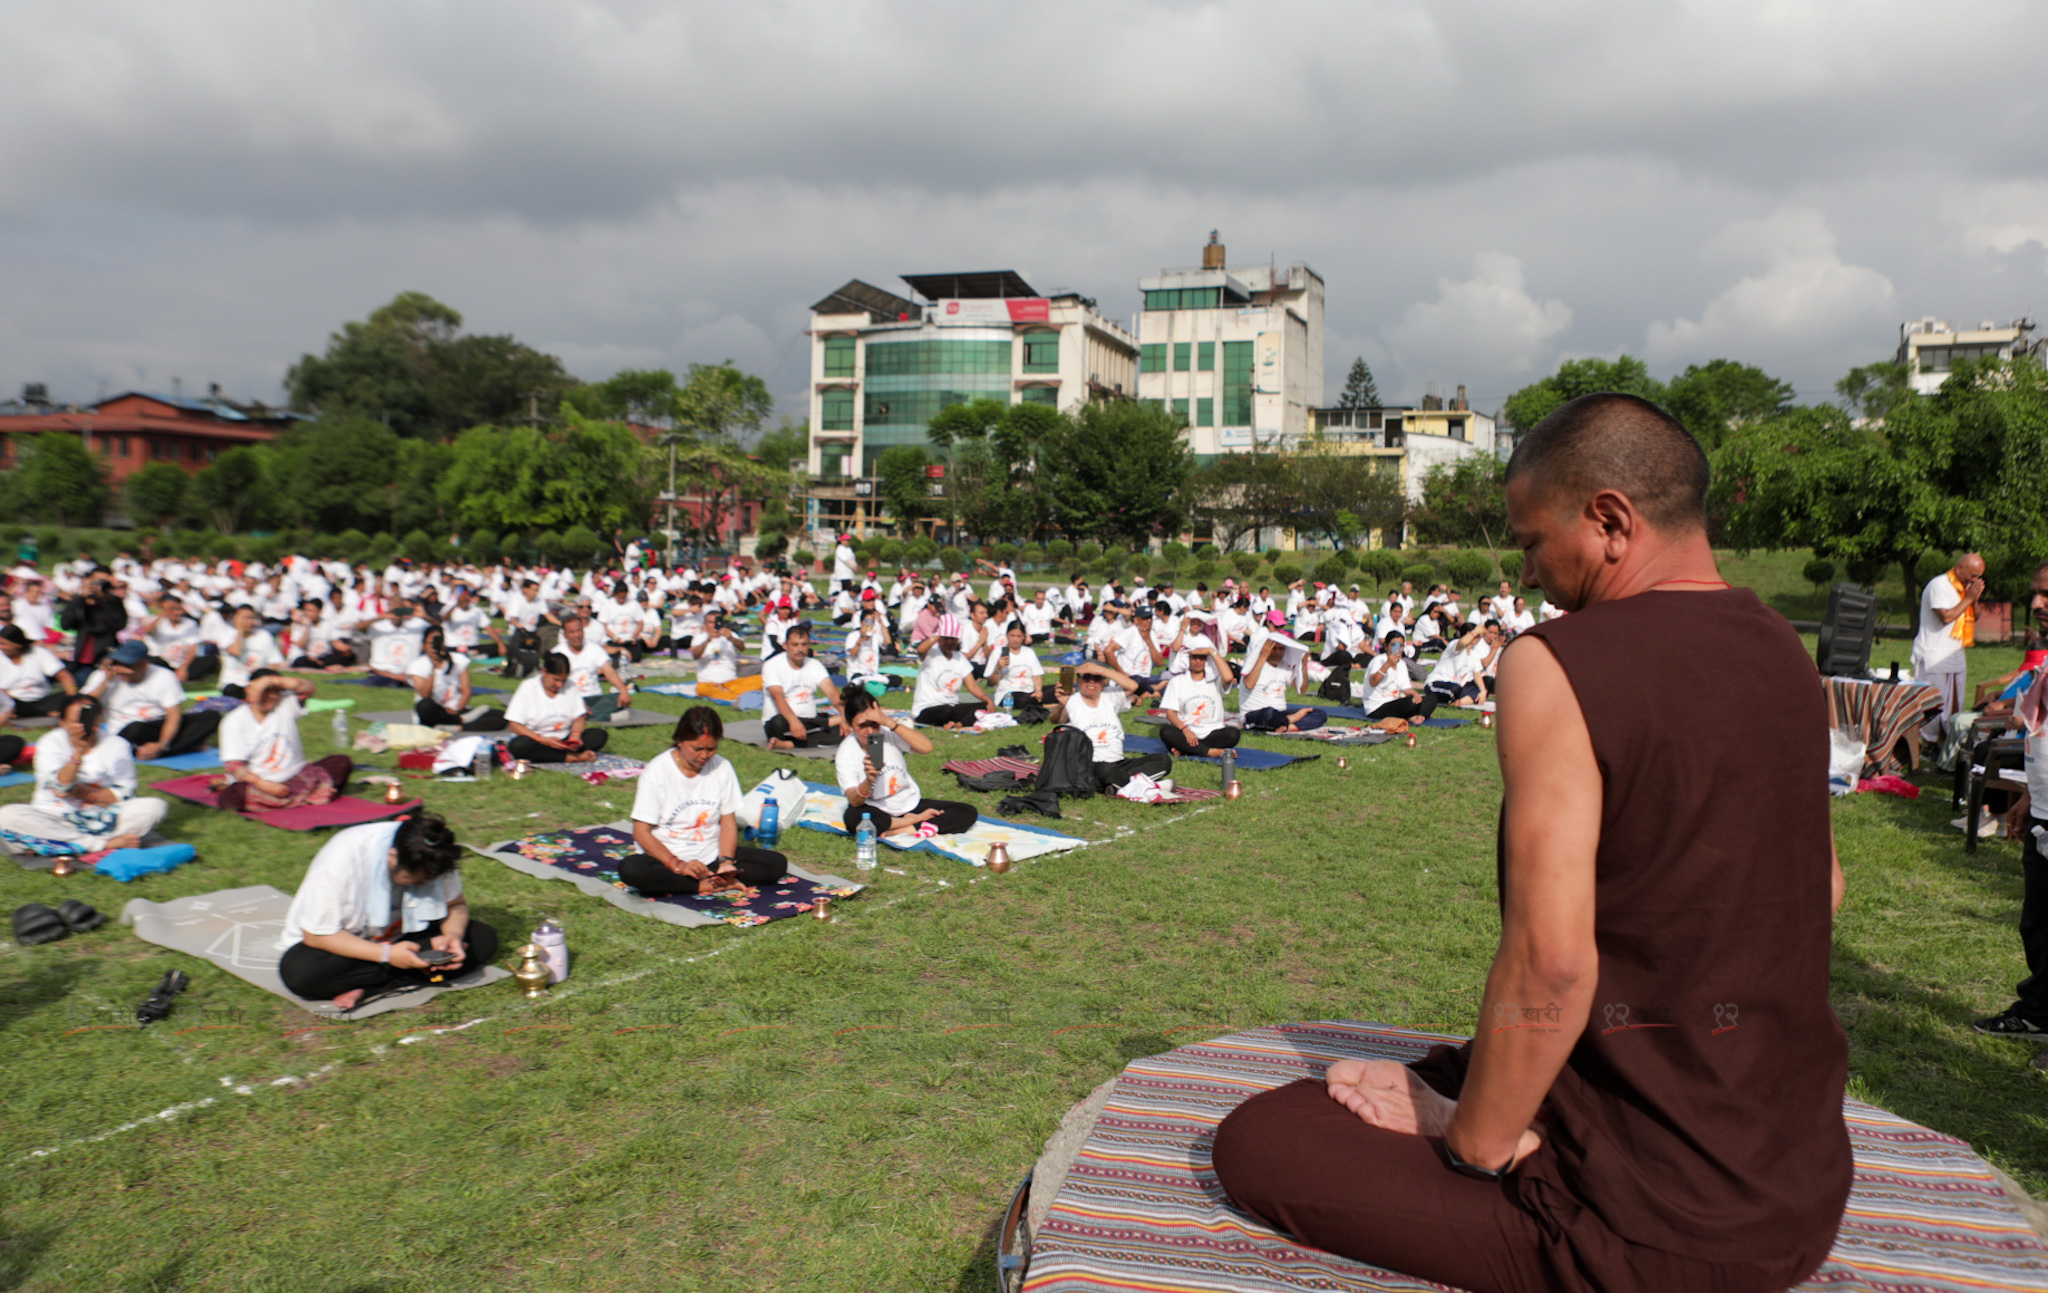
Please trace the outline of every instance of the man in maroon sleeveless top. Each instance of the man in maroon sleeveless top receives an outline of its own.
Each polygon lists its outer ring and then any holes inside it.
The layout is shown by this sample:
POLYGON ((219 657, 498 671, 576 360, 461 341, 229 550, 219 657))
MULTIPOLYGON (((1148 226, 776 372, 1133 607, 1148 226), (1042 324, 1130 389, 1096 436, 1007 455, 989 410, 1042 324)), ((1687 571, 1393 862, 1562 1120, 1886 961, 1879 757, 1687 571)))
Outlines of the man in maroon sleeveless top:
POLYGON ((1607 393, 1567 403, 1519 443, 1508 469, 1509 522, 1525 556, 1523 580, 1572 613, 1520 634, 1497 667, 1503 796, 1498 853, 1502 932, 1470 1045, 1438 1048, 1414 1065, 1351 1062, 1247 1101, 1218 1128, 1213 1163, 1233 1202, 1305 1243, 1469 1290, 1780 1290, 1808 1276, 1827 1256, 1851 1183, 1851 1156, 1841 1113, 1847 1043, 1827 1000, 1832 915, 1842 896, 1826 797, 1827 731, 1822 685, 1799 640, 1781 616, 1719 579, 1704 528, 1707 459, 1689 433, 1653 404, 1607 393))

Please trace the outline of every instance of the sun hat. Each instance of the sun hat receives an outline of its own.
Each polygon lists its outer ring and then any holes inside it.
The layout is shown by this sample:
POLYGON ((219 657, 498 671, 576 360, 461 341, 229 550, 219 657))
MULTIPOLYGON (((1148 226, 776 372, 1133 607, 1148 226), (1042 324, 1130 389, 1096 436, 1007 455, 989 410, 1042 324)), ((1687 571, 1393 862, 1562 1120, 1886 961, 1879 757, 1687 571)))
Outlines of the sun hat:
POLYGON ((934 636, 942 638, 958 638, 961 634, 962 625, 959 619, 956 615, 950 613, 940 616, 934 631, 934 636))

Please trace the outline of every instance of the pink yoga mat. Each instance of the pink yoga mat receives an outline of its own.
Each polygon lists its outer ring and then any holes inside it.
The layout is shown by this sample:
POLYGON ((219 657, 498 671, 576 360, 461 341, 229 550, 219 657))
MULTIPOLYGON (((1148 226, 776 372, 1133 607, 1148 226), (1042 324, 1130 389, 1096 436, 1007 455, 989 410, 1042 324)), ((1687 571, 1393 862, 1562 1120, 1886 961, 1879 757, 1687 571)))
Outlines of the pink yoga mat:
MULTIPOLYGON (((399 804, 375 802, 350 796, 340 796, 328 804, 262 812, 243 812, 238 814, 252 821, 288 830, 301 831, 356 825, 388 818, 420 806, 421 801, 415 798, 399 804)), ((148 787, 211 808, 219 808, 218 797, 208 784, 216 774, 209 773, 156 782, 148 787)))

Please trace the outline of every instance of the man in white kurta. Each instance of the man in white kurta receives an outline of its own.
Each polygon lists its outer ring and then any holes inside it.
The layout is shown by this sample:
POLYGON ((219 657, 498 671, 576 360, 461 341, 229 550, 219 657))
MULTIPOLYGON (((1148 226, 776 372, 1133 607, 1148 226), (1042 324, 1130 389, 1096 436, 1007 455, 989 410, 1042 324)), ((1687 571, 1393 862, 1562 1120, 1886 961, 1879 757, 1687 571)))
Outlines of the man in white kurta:
POLYGON ((1959 559, 1954 568, 1931 579, 1923 589, 1919 609, 1919 623, 1912 653, 1914 679, 1934 686, 1941 695, 1941 711, 1922 731, 1923 739, 1940 741, 1950 719, 1963 708, 1967 671, 1966 647, 1973 644, 1975 611, 1984 591, 1984 560, 1972 552, 1959 559))

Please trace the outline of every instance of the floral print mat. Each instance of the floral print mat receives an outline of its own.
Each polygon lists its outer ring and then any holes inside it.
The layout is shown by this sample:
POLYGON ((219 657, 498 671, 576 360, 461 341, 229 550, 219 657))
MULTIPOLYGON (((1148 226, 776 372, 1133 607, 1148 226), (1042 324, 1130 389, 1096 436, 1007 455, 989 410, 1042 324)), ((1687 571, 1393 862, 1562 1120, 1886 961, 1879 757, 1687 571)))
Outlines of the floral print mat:
POLYGON ((819 895, 841 900, 858 894, 864 886, 829 875, 815 875, 793 866, 780 883, 708 896, 643 895, 621 882, 616 869, 620 860, 638 851, 626 822, 578 829, 538 832, 479 851, 528 874, 542 878, 571 880, 586 892, 626 909, 677 924, 755 926, 813 911, 819 895))

